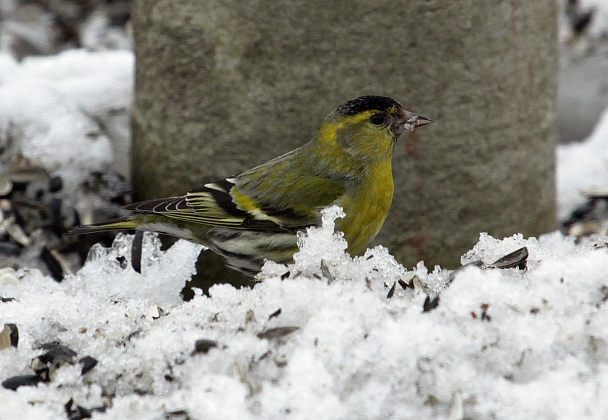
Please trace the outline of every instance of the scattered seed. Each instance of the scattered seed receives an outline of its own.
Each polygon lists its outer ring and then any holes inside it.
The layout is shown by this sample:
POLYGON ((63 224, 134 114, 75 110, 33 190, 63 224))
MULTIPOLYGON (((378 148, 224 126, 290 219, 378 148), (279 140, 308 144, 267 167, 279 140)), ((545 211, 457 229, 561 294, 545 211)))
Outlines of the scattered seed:
POLYGON ((45 264, 49 271, 51 275, 57 282, 61 282, 64 278, 64 271, 62 266, 60 262, 52 252, 44 245, 40 254, 40 258, 45 264))
POLYGON ((464 403, 462 391, 457 390, 452 393, 452 399, 450 403, 449 415, 447 418, 455 420, 458 419, 463 419, 467 418, 464 413, 464 403))
POLYGON ((0 176, 0 196, 6 196, 8 195, 12 192, 13 188, 13 182, 8 177, 4 176, 0 176))
POLYGON ((11 242, 0 242, 0 254, 1 254, 9 256, 18 256, 21 252, 21 247, 18 245, 11 242))
POLYGON ((215 348, 218 346, 217 342, 209 339, 200 339, 195 342, 195 348, 193 352, 193 354, 199 354, 197 353, 207 354, 210 349, 215 348))
POLYGON ((328 281, 330 283, 332 283, 334 280, 333 276, 326 261, 322 259, 321 264, 321 270, 324 278, 325 277, 328 281))
POLYGON ((257 336, 262 339, 268 339, 268 340, 281 338, 286 336, 300 329, 298 328, 300 327, 288 326, 286 327, 278 327, 269 329, 259 333, 257 336))
POLYGON ((98 361, 94 358, 90 356, 86 356, 82 358, 81 358, 78 363, 82 364, 81 376, 82 375, 84 375, 94 368, 97 365, 98 361))
POLYGON ((608 301, 608 286, 604 285, 602 285, 600 289, 602 296, 601 302, 604 303, 608 301))
POLYGON ((132 244, 131 265, 136 272, 141 274, 141 267, 143 244, 143 236, 144 232, 138 230, 135 234, 132 244))
POLYGON ((439 296, 438 296, 431 300, 429 296, 428 295, 424 302, 423 307, 423 312, 429 312, 436 308, 439 304, 439 296))
POLYGON ((466 264, 458 268, 451 272, 447 281, 448 286, 453 281, 458 273, 468 267, 482 267, 484 263, 480 260, 476 261, 474 261, 466 264))
POLYGON ((398 282, 401 287, 405 290, 408 288, 414 289, 414 283, 413 279, 408 283, 407 283, 403 280, 399 280, 398 282))
POLYGON ((91 418, 94 412, 100 412, 102 413, 106 411, 106 406, 96 407, 89 409, 79 405, 74 405, 73 399, 71 399, 64 405, 64 409, 67 415, 68 420, 81 420, 91 418))
POLYGON ((191 418, 186 410, 177 410, 169 412, 168 412, 164 414, 164 419, 162 420, 191 420, 191 418))
POLYGON ((18 286, 20 283, 20 281, 16 274, 16 272, 13 268, 9 267, 4 267, 6 268, 0 269, 0 285, 4 285, 7 286, 9 285, 14 286, 18 286))
POLYGON ((42 344, 41 348, 47 352, 33 359, 32 358, 31 367, 37 375, 48 381, 55 370, 66 364, 75 364, 77 353, 67 347, 53 343, 42 344))
POLYGON ((246 325, 250 325, 254 323, 256 318, 255 319, 255 314, 253 310, 250 309, 246 312, 245 317, 245 323, 246 325))
POLYGON ((486 304, 484 303, 480 305, 480 307, 482 311, 481 316, 481 320, 488 321, 488 322, 491 321, 492 318, 491 317, 487 312, 489 308, 489 304, 486 304))
POLYGON ((487 266, 487 268, 496 268, 503 269, 512 268, 525 269, 527 265, 527 261, 529 254, 527 247, 522 247, 508 254, 497 260, 493 263, 487 266))
POLYGON ((54 193, 60 191, 63 187, 63 181, 61 177, 57 176, 52 176, 49 180, 48 187, 50 192, 54 193))
POLYGON ((387 299, 391 299, 393 297, 396 287, 396 283, 395 281, 389 290, 387 295, 387 299))
POLYGON ((126 257, 119 255, 116 259, 119 264, 120 268, 124 270, 125 269, 126 269, 128 263, 126 257))
POLYGON ((281 313, 281 308, 278 309, 270 315, 268 319, 270 320, 271 319, 275 317, 278 317, 281 313))
POLYGON ((19 336, 18 329, 16 325, 11 323, 5 323, 2 331, 0 331, 0 350, 5 349, 11 347, 18 347, 19 336))
POLYGON ((608 189, 604 186, 605 187, 600 187, 584 189, 582 192, 586 197, 596 199, 604 199, 604 200, 608 199, 608 189))
POLYGON ((7 379, 2 382, 2 386, 7 389, 15 390, 22 386, 34 386, 41 382, 44 382, 42 378, 36 375, 18 375, 20 376, 15 376, 7 379))
POLYGON ((148 310, 146 317, 150 319, 154 320, 158 319, 165 314, 165 311, 156 304, 153 304, 148 310))
POLYGON ((4 228, 11 238, 23 246, 26 247, 30 245, 30 239, 25 233, 21 227, 15 221, 15 217, 14 215, 5 219, 2 224, 3 224, 4 228))
POLYGON ((52 229, 56 236, 61 237, 64 233, 65 230, 63 224, 63 218, 61 210, 62 206, 62 200, 59 198, 52 198, 49 204, 49 208, 51 213, 52 221, 52 229))
POLYGON ((49 174, 45 168, 38 166, 33 165, 27 161, 18 162, 18 163, 6 173, 6 176, 11 179, 15 183, 22 183, 27 184, 33 182, 48 180, 49 174))
POLYGON ((285 367, 288 363, 287 357, 284 355, 275 355, 275 356, 273 359, 277 367, 285 367))
POLYGON ((89 410, 79 405, 74 406, 74 402, 72 398, 63 406, 69 420, 81 420, 87 418, 91 418, 92 414, 89 410))

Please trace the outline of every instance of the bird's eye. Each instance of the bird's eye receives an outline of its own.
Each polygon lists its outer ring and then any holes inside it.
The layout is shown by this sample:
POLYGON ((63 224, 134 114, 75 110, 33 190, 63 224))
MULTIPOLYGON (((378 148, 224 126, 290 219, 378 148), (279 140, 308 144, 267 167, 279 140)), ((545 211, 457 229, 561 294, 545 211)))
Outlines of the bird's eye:
POLYGON ((385 121, 385 116, 381 114, 375 114, 370 117, 370 122, 375 125, 382 125, 385 121))

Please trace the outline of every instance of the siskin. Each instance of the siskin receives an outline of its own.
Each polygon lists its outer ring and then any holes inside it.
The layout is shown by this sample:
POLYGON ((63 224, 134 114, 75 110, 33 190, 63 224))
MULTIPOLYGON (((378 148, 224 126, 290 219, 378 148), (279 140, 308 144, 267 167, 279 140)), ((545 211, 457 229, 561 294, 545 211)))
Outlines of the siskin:
POLYGON ((110 230, 134 229, 167 234, 202 244, 224 257, 228 266, 250 275, 257 273, 266 259, 281 263, 289 263, 297 249, 296 232, 321 224, 321 209, 334 205, 342 207, 347 217, 336 221, 336 229, 343 232, 348 244, 347 251, 353 255, 360 253, 380 230, 389 212, 394 190, 391 162, 396 140, 405 133, 433 121, 402 108, 398 102, 388 97, 374 96, 362 96, 341 105, 328 115, 314 138, 299 148, 240 174, 194 189, 182 196, 138 202, 124 207, 134 213, 126 217, 98 224, 76 227, 68 233, 74 235, 110 230))

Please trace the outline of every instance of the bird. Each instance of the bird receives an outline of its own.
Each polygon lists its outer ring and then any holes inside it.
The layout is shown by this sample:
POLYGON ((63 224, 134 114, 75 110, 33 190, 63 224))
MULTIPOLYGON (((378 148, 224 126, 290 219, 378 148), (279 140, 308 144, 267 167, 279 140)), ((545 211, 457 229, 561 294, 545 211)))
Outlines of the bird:
POLYGON ((293 254, 298 251, 297 233, 310 227, 321 225, 321 210, 335 205, 342 208, 346 216, 336 221, 336 229, 342 233, 348 244, 346 251, 353 256, 361 253, 380 231, 389 212, 394 192, 392 158, 397 140, 410 131, 434 121, 405 109, 395 100, 389 97, 368 95, 355 98, 340 105, 327 116, 311 140, 294 150, 239 174, 195 188, 180 196, 142 201, 127 205, 125 209, 131 211, 130 215, 102 223, 75 227, 67 234, 77 235, 112 230, 137 230, 163 233, 204 245, 224 258, 227 266, 250 276, 258 274, 266 260, 285 264, 293 261, 293 254))

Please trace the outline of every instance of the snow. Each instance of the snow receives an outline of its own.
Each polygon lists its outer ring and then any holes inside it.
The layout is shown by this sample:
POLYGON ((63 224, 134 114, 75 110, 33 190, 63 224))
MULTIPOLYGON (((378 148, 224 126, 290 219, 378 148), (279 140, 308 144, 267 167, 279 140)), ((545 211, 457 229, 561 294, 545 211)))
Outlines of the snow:
POLYGON ((398 288, 392 298, 387 300, 387 290, 397 278, 409 282, 415 274, 423 285, 434 280, 423 266, 407 272, 380 246, 354 259, 344 253, 344 239, 333 231, 333 220, 342 213, 336 208, 325 215, 323 228, 311 228, 300 240, 302 250, 291 267, 267 264, 259 277, 265 279, 247 290, 223 284, 211 287, 209 297, 198 293, 190 302, 180 302, 179 293, 194 270, 194 262, 201 247, 181 240, 164 252, 154 234, 146 235, 141 275, 129 265, 130 236, 119 235, 112 249, 95 248, 81 271, 59 284, 36 271, 18 270, 19 285, 0 286, 0 296, 16 298, 0 305, 2 321, 19 325, 20 347, 2 350, 0 369, 4 378, 31 373, 30 360, 41 354, 40 344, 57 341, 83 356, 90 355, 100 363, 83 376, 78 365, 60 367, 49 384, 0 391, 3 415, 45 418, 59 418, 68 399, 87 408, 99 407, 110 396, 112 405, 95 418, 161 418, 166 413, 183 410, 193 418, 284 418, 288 413, 295 418, 443 418, 456 409, 473 418, 600 418, 608 416, 608 404, 603 397, 608 388, 608 331, 603 327, 608 320, 608 254, 605 247, 576 245, 556 232, 538 239, 515 236, 500 241, 484 234, 464 260, 490 260, 526 245, 530 253, 528 270, 466 268, 457 274, 449 287, 441 292, 439 307, 423 313, 424 288, 398 288), (261 338, 257 334, 279 327, 299 328, 283 337, 261 338), (193 354, 198 339, 214 340, 218 345, 204 354, 193 354), (319 248, 333 279, 323 278, 319 248), (152 310, 157 305, 161 315, 152 310))
MULTIPOLYGON (((4 149, 10 148, 13 155, 18 153, 61 177, 64 183, 63 194, 68 201, 80 195, 79 186, 91 171, 101 171, 110 166, 115 159, 114 152, 119 150, 120 162, 128 160, 128 140, 134 58, 131 51, 113 51, 93 53, 82 50, 70 50, 53 57, 29 57, 18 63, 8 54, 0 54, 0 141, 4 149)), ((122 168, 123 175, 128 175, 128 168, 122 168)))
MULTIPOLYGON (((323 228, 312 228, 298 238, 300 250, 291 266, 267 263, 251 288, 238 289, 226 284, 214 285, 207 296, 198 291, 192 300, 183 303, 179 293, 195 271, 194 262, 202 247, 181 240, 164 251, 155 235, 145 234, 141 274, 131 268, 131 235, 119 235, 112 248, 94 247, 84 267, 60 283, 34 269, 4 270, 0 276, 0 321, 19 327, 19 347, 0 349, 0 381, 19 375, 32 375, 31 360, 43 354, 42 343, 58 343, 76 352, 78 360, 89 355, 99 362, 85 375, 79 362, 52 368, 50 382, 11 390, 0 387, 0 419, 24 418, 53 419, 66 417, 66 403, 92 410, 95 419, 216 418, 226 419, 335 418, 520 418, 583 419, 608 418, 608 292, 608 237, 577 243, 556 231, 533 239, 517 234, 501 240, 482 233, 476 246, 463 256, 462 264, 480 260, 488 264, 525 245, 529 253, 527 270, 467 267, 453 274, 439 267, 427 268, 423 262, 409 270, 397 263, 386 248, 378 246, 355 258, 348 256, 342 234, 334 232, 334 220, 344 214, 336 207, 323 215, 323 228), (429 311, 422 310, 428 295, 440 297, 438 306, 429 311), (206 351, 195 351, 197 340, 211 340, 216 344, 206 351)), ((99 126, 116 126, 114 133, 127 133, 132 88, 133 54, 126 52, 68 51, 56 56, 15 61, 0 55, 0 138, 49 170, 68 179, 64 194, 79 196, 78 186, 91 168, 102 170, 112 163, 115 148, 129 146, 99 126)), ((585 142, 558 147, 558 192, 561 217, 582 202, 580 189, 607 184, 608 116, 607 110, 591 136, 585 142)))
POLYGON ((560 145, 557 150, 557 174, 558 218, 564 219, 577 207, 586 201, 582 191, 597 188, 606 188, 608 184, 608 107, 607 107, 590 136, 582 142, 560 145))
POLYGON ((587 201, 583 191, 596 190, 605 190, 608 185, 608 103, 606 103, 606 83, 598 73, 605 73, 608 41, 608 0, 582 0, 575 2, 569 1, 564 3, 572 4, 577 13, 583 15, 588 12, 593 12, 589 28, 578 36, 574 36, 565 14, 566 7, 562 8, 560 26, 562 50, 562 73, 560 79, 560 101, 561 105, 558 117, 559 128, 565 134, 563 139, 572 143, 560 145, 557 150, 557 172, 556 176, 558 203, 557 215, 560 220, 566 220, 572 211, 587 201), (576 134, 591 132, 589 123, 602 113, 593 130, 586 139, 576 138, 576 134))
POLYGON ((144 251, 143 261, 147 264, 143 267, 144 275, 124 268, 131 265, 131 248, 132 238, 128 238, 120 232, 115 239, 111 250, 97 244, 92 247, 86 264, 76 275, 69 276, 64 282, 64 286, 70 288, 74 286, 87 292, 93 294, 103 295, 113 299, 133 299, 137 298, 151 300, 160 305, 181 303, 182 299, 180 292, 184 285, 184 279, 189 279, 194 270, 194 265, 197 257, 203 247, 184 241, 180 241, 163 254, 159 250, 161 245, 158 237, 151 235, 145 235, 143 246, 144 251), (108 277, 116 281, 107 282, 108 277))
POLYGON ((593 10, 594 12, 589 31, 590 35, 594 37, 605 37, 608 33, 608 0, 579 0, 579 9, 583 11, 593 10))

